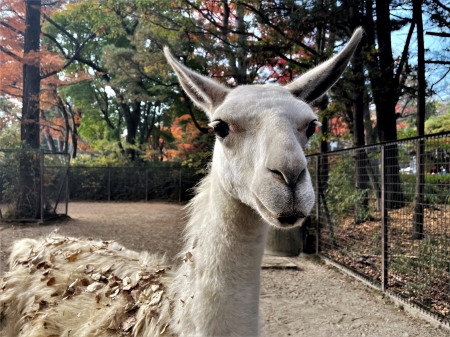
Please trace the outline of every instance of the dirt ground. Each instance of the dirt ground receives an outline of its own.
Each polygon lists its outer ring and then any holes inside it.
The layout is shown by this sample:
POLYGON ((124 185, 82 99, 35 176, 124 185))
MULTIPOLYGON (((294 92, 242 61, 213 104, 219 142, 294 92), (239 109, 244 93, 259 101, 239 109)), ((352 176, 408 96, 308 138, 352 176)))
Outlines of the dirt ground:
MULTIPOLYGON (((434 326, 419 318, 412 317, 379 292, 372 290, 360 282, 322 263, 312 256, 302 256, 291 259, 300 268, 296 270, 262 269, 261 310, 261 320, 265 337, 298 336, 313 336, 322 337, 339 336, 408 337, 415 336, 432 337, 450 336, 450 330, 434 326)), ((45 236, 57 229, 59 234, 70 236, 100 238, 104 240, 115 240, 127 247, 136 250, 146 249, 151 252, 165 252, 172 259, 181 247, 181 233, 185 223, 182 206, 176 204, 160 203, 84 203, 78 202, 69 204, 69 219, 50 222, 48 225, 16 225, 4 224, 0 225, 0 270, 2 274, 7 270, 6 260, 8 255, 8 248, 12 241, 20 238, 45 236)))

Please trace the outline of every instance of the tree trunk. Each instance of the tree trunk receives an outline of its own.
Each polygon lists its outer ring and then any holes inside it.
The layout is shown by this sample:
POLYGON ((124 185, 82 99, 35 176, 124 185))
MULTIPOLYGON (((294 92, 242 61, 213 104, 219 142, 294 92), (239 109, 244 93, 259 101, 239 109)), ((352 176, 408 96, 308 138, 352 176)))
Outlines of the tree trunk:
MULTIPOLYGON (((353 136, 354 146, 359 147, 365 145, 364 120, 364 96, 365 82, 362 47, 363 43, 360 43, 354 54, 351 67, 353 78, 353 95, 352 99, 353 121, 353 136)), ((355 181, 355 185, 358 196, 363 192, 363 199, 358 201, 355 207, 355 224, 364 221, 368 208, 368 199, 367 194, 368 184, 367 161, 367 155, 365 149, 356 150, 355 181)), ((359 2, 355 2, 350 6, 351 28, 352 31, 361 25, 359 2)))
MULTIPOLYGON (((40 124, 39 124, 40 100, 40 30, 41 0, 26 0, 25 3, 26 8, 24 45, 23 70, 23 89, 21 131, 21 140, 25 143, 28 148, 37 151, 40 146, 40 124)), ((16 217, 22 219, 34 219, 39 218, 41 214, 40 189, 40 165, 38 153, 32 152, 26 150, 20 155, 19 180, 19 196, 17 204, 17 208, 16 217)))
POLYGON ((25 22, 26 26, 24 43, 23 86, 23 100, 21 128, 21 139, 30 147, 34 149, 39 149, 40 143, 39 107, 40 81, 40 24, 41 0, 26 0, 26 15, 25 22))
MULTIPOLYGON (((245 63, 246 61, 247 46, 246 45, 247 41, 247 37, 243 34, 238 34, 237 40, 238 48, 236 55, 236 68, 237 72, 235 75, 234 73, 237 85, 243 85, 247 84, 247 68, 245 63)), ((244 7, 239 0, 236 4, 236 27, 237 31, 241 32, 245 32, 244 11, 244 7)))
POLYGON ((72 147, 70 152, 70 159, 75 159, 77 155, 78 135, 77 131, 78 125, 75 120, 75 113, 69 104, 67 106, 70 113, 71 118, 72 126, 70 129, 71 139, 72 143, 72 147))
MULTIPOLYGON (((425 90, 426 86, 425 71, 423 25, 422 16, 422 0, 413 0, 413 18, 416 24, 417 30, 418 58, 418 88, 417 107, 418 107, 416 123, 418 137, 424 135, 425 112, 425 90)), ((425 179, 424 156, 424 140, 420 138, 417 142, 416 151, 416 179, 414 203, 413 229, 412 238, 415 239, 423 239, 424 205, 425 179)))
POLYGON ((125 150, 125 154, 126 153, 129 160, 133 162, 137 158, 136 153, 136 149, 133 147, 136 143, 137 130, 138 130, 140 118, 140 101, 135 101, 131 109, 129 104, 123 102, 124 97, 118 97, 121 101, 120 105, 121 105, 125 117, 127 133, 126 138, 126 144, 128 145, 125 150))
MULTIPOLYGON (((380 142, 397 140, 395 107, 397 103, 399 95, 399 83, 394 81, 394 61, 392 55, 390 13, 389 9, 390 1, 386 0, 380 0, 376 2, 376 12, 377 20, 376 24, 378 43, 378 50, 377 57, 372 57, 368 59, 369 73, 377 115, 377 129, 380 142)), ((385 186, 388 210, 403 207, 404 203, 404 196, 402 191, 398 160, 398 149, 396 144, 386 145, 386 186, 385 186)), ((375 25, 373 20, 372 1, 367 1, 366 6, 366 30, 367 46, 370 51, 375 44, 375 25)))

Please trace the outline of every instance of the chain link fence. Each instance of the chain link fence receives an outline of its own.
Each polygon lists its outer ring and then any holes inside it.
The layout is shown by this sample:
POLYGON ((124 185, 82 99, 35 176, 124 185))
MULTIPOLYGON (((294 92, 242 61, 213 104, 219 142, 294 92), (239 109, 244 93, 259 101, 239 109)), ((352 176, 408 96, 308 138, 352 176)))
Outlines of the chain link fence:
POLYGON ((181 202, 189 200, 193 194, 192 189, 198 181, 199 178, 192 169, 181 167, 84 167, 73 166, 70 170, 69 186, 70 192, 70 200, 114 201, 138 201, 161 200, 174 201, 181 202))
POLYGON ((68 184, 69 156, 65 153, 47 153, 41 150, 4 149, 0 149, 0 218, 2 222, 7 221, 17 222, 32 221, 39 221, 43 222, 54 217, 67 214, 68 190, 68 184))
POLYGON ((446 324, 450 324, 450 173, 450 133, 430 136, 309 156, 310 173, 316 186, 316 251, 369 281, 381 290, 386 291, 411 304, 426 311, 446 324))

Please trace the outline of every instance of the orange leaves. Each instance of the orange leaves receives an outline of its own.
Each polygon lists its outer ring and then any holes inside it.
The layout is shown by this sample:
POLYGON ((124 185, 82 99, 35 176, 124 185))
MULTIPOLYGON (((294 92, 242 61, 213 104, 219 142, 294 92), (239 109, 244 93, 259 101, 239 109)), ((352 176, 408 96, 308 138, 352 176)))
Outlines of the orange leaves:
POLYGON ((172 124, 170 130, 172 134, 175 139, 175 141, 171 144, 173 148, 167 150, 166 154, 169 160, 177 159, 181 160, 185 160, 189 154, 196 150, 194 145, 195 143, 195 139, 200 135, 200 131, 194 125, 189 114, 185 114, 181 116, 176 118, 172 124))
POLYGON ((342 136, 346 133, 348 132, 348 126, 346 122, 344 121, 342 117, 334 117, 336 118, 332 118, 329 122, 330 126, 330 130, 333 135, 338 137, 342 136))

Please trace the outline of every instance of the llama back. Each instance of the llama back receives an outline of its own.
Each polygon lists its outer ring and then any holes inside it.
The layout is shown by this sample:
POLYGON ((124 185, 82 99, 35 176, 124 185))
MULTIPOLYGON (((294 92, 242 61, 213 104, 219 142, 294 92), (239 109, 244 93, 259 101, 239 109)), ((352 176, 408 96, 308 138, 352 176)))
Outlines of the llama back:
POLYGON ((170 313, 170 302, 167 295, 167 288, 172 278, 172 274, 165 258, 143 252, 139 253, 129 250, 114 242, 86 240, 57 236, 52 236, 42 240, 25 239, 15 242, 12 247, 9 261, 10 271, 4 276, 0 285, 0 335, 37 337, 60 336, 169 336, 168 317, 170 313))

